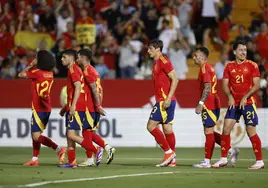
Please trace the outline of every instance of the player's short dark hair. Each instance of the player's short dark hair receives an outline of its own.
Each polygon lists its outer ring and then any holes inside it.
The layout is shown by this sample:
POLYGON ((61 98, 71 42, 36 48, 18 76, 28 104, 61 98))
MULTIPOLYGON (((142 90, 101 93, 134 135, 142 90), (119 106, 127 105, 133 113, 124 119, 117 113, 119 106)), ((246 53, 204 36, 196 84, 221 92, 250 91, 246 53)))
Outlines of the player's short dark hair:
POLYGON ((86 48, 84 49, 82 49, 78 51, 78 54, 84 56, 85 56, 89 59, 87 60, 91 60, 92 56, 92 51, 90 49, 86 48))
POLYGON ((163 41, 158 39, 153 39, 155 40, 150 41, 149 46, 153 46, 156 50, 156 48, 160 48, 161 53, 162 52, 163 46, 163 41))
POLYGON ((70 55, 74 57, 74 60, 77 60, 77 51, 72 49, 68 49, 64 51, 63 50, 62 55, 67 54, 65 55, 70 55))
POLYGON ((54 67, 56 64, 56 60, 53 54, 50 52, 46 50, 40 50, 39 52, 38 50, 36 57, 37 61, 37 65, 36 65, 38 69, 42 70, 51 71, 54 67))
POLYGON ((234 42, 232 49, 233 51, 237 49, 239 45, 245 45, 246 47, 246 42, 243 40, 238 40, 234 42))
POLYGON ((207 58, 209 56, 209 52, 208 48, 204 47, 200 47, 196 49, 196 51, 200 51, 205 55, 206 55, 207 58))

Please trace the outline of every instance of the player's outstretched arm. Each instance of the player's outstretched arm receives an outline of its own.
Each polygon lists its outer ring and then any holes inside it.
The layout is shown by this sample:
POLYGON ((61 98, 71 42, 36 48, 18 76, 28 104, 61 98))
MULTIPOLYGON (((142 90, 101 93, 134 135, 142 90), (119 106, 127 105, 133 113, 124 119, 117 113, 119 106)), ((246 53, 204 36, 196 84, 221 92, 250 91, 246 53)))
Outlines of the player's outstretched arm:
POLYGON ((228 104, 229 108, 234 108, 235 106, 235 102, 232 94, 229 88, 229 79, 223 79, 223 90, 225 94, 228 98, 228 104))
POLYGON ((80 81, 76 81, 74 84, 75 88, 74 95, 70 109, 70 115, 73 116, 75 114, 77 101, 78 101, 81 91, 81 83, 80 81))
POLYGON ((21 71, 18 75, 19 78, 28 78, 27 73, 31 68, 37 64, 37 60, 35 58, 28 66, 21 71))
POLYGON ((101 115, 105 116, 106 113, 105 112, 101 105, 101 102, 99 97, 100 95, 98 91, 97 86, 95 82, 91 83, 89 83, 89 87, 91 88, 92 93, 94 102, 94 106, 97 107, 98 110, 101 115))

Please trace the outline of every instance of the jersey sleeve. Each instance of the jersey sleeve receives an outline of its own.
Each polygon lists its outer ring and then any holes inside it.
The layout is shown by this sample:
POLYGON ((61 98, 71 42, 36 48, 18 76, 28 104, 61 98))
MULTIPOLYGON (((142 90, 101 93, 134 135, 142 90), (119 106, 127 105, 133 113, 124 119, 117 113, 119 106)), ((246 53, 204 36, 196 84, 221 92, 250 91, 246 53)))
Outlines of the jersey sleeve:
POLYGON ((168 61, 162 65, 164 72, 168 74, 170 72, 175 69, 173 67, 173 66, 170 61, 168 61))
POLYGON ((81 75, 80 75, 78 70, 75 69, 72 73, 71 71, 71 79, 73 83, 77 82, 77 81, 81 82, 81 75))
POLYGON ((252 76, 255 77, 260 77, 260 73, 258 65, 255 63, 253 64, 252 65, 253 69, 252 67, 252 76))
POLYGON ((207 66, 204 66, 202 69, 202 79, 204 83, 211 83, 212 81, 212 80, 209 70, 207 66))
POLYGON ((26 73, 27 77, 31 79, 35 79, 38 78, 39 72, 39 70, 37 69, 33 69, 35 70, 31 70, 27 72, 26 73))
POLYGON ((230 77, 229 71, 228 64, 227 64, 224 69, 223 78, 224 79, 229 79, 230 77))
POLYGON ((86 69, 84 72, 84 74, 86 82, 91 83, 96 82, 98 77, 96 75, 94 72, 86 69))

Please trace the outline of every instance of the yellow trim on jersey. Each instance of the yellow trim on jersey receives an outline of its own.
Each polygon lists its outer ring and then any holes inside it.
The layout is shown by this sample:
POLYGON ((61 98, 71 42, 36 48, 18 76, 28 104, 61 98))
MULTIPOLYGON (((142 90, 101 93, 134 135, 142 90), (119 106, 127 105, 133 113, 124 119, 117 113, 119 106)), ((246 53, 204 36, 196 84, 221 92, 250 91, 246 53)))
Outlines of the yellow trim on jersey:
POLYGON ((86 110, 85 115, 86 113, 86 118, 93 130, 94 126, 94 120, 88 110, 86 110))
POLYGON ((256 114, 258 113, 257 108, 255 103, 252 104, 254 110, 256 114))
POLYGON ((168 63, 167 62, 167 60, 161 55, 159 58, 162 62, 164 64, 168 63))
POLYGON ((217 118, 215 114, 214 114, 212 110, 209 110, 204 104, 204 109, 206 110, 208 114, 215 123, 217 122, 217 118))
POLYGON ((163 90, 163 88, 161 88, 162 95, 165 100, 167 97, 163 90))
POLYGON ((74 117, 76 120, 79 126, 82 127, 83 125, 79 115, 77 111, 75 111, 74 117))
POLYGON ((45 128, 45 126, 39 117, 35 109, 33 108, 32 107, 33 115, 34 117, 36 122, 42 132, 45 128))
POLYGON ((159 104, 160 108, 160 112, 162 117, 163 122, 165 122, 167 119, 168 114, 167 113, 165 109, 164 110, 162 106, 164 101, 161 101, 159 104))

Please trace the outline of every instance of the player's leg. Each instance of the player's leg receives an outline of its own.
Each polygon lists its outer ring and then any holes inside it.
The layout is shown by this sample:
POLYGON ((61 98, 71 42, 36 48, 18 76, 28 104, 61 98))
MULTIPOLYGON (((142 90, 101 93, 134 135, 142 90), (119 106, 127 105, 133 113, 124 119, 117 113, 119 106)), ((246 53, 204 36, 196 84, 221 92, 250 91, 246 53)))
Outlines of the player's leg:
POLYGON ((206 138, 205 145, 205 158, 198 164, 193 165, 194 168, 210 168, 211 166, 211 159, 213 154, 215 143, 215 138, 214 127, 216 124, 219 118, 220 113, 220 109, 211 110, 204 106, 204 108, 202 111, 201 116, 203 124, 204 132, 206 138))
MULTIPOLYGON (((167 141, 171 149, 171 150, 175 152, 176 146, 176 138, 173 129, 173 122, 175 110, 176 105, 176 101, 174 100, 172 100, 170 106, 170 107, 165 110, 162 109, 161 113, 163 118, 163 122, 162 127, 164 133, 167 141)), ((168 166, 173 167, 177 166, 176 165, 176 159, 174 158, 168 165, 168 166)), ((162 103, 159 104, 162 105, 162 103)))
POLYGON ((106 164, 110 164, 114 158, 115 152, 116 151, 115 148, 111 147, 108 143, 97 134, 93 131, 97 129, 98 129, 100 122, 100 117, 101 117, 100 113, 96 112, 90 112, 89 114, 86 112, 87 119, 91 119, 89 118, 95 119, 94 120, 92 128, 92 138, 93 142, 97 144, 105 150, 107 154, 107 159, 106 164), (90 117, 89 116, 90 114, 90 117))
MULTIPOLYGON (((51 148, 57 152, 59 159, 58 163, 61 164, 64 159, 65 155, 66 149, 59 146, 55 143, 49 138, 45 136, 42 135, 42 133, 45 129, 49 119, 50 113, 51 112, 37 112, 33 110, 32 118, 31 122, 32 122, 31 130, 32 134, 33 146, 33 152, 35 155, 38 153, 39 155, 40 145, 42 144, 46 146, 51 148)), ((28 162, 23 165, 36 165, 36 162, 38 166, 38 156, 33 156, 32 160, 28 162), (32 164, 31 163, 31 161, 34 163, 32 164)))
POLYGON ((221 138, 221 159, 212 165, 212 167, 217 168, 223 167, 227 165, 228 163, 227 156, 229 151, 231 147, 230 134, 236 122, 239 121, 241 115, 241 111, 239 111, 238 107, 234 107, 236 108, 229 109, 227 110, 226 115, 224 121, 223 132, 221 138))
POLYGON ((258 126, 258 117, 257 110, 255 104, 251 104, 253 105, 245 106, 245 109, 242 111, 243 117, 245 121, 247 134, 250 139, 256 159, 256 163, 250 167, 248 168, 252 170, 265 168, 264 167, 264 164, 262 156, 262 150, 261 141, 258 135, 256 129, 257 124, 258 126))

